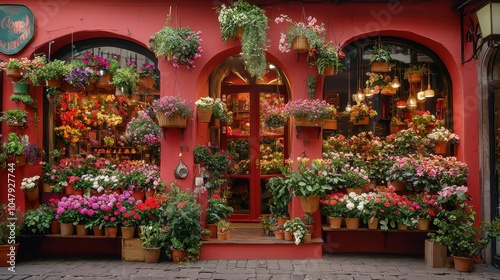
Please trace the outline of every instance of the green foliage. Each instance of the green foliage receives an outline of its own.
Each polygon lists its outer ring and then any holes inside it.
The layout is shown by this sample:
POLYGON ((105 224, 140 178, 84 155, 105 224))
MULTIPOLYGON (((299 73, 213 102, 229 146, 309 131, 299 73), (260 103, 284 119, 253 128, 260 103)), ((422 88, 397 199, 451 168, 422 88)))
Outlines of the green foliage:
POLYGON ((2 150, 5 155, 10 156, 22 156, 24 150, 27 146, 29 142, 28 141, 28 136, 24 135, 20 137, 15 133, 12 132, 8 134, 7 139, 3 142, 2 146, 2 150))
POLYGON ((43 204, 39 208, 35 209, 30 209, 23 213, 23 219, 22 232, 29 234, 39 234, 41 235, 50 233, 51 222, 54 220, 55 216, 54 208, 47 204, 43 204))
POLYGON ((324 74, 325 68, 330 67, 335 67, 335 73, 343 71, 344 67, 340 60, 341 58, 339 54, 340 50, 340 46, 333 46, 331 42, 325 42, 323 46, 317 49, 316 55, 316 59, 312 63, 317 67, 319 74, 324 74))
POLYGON ((17 238, 20 234, 20 222, 19 209, 8 208, 6 204, 0 204, 0 245, 15 244, 17 238), (12 221, 7 219, 10 218, 18 218, 12 221))
POLYGON ((117 69, 110 82, 110 84, 114 85, 121 90, 124 94, 134 94, 137 90, 137 85, 139 81, 140 77, 139 72, 138 74, 134 66, 130 66, 126 67, 117 69))
POLYGON ((452 255, 462 257, 477 257, 493 238, 500 236, 500 219, 495 219, 490 222, 481 222, 480 228, 474 225, 475 213, 470 205, 465 207, 466 208, 450 211, 441 212, 434 220, 434 224, 438 227, 437 233, 429 233, 429 236, 437 243, 447 246, 452 255))
POLYGON ((267 40, 268 19, 264 10, 255 5, 251 5, 246 1, 240 0, 233 3, 229 6, 222 5, 217 8, 219 23, 220 21, 221 37, 225 42, 230 38, 235 39, 238 27, 243 29, 243 34, 241 39, 242 51, 242 56, 248 72, 254 77, 259 77, 265 75, 266 63, 265 51, 267 40))
POLYGON ((17 109, 10 110, 6 110, 0 118, 0 122, 1 121, 12 123, 19 123, 26 122, 27 118, 27 112, 24 110, 16 108, 17 109))
POLYGON ((267 189, 271 192, 272 196, 271 210, 276 216, 281 217, 288 217, 289 215, 288 209, 288 205, 291 201, 291 192, 286 182, 285 178, 281 177, 274 177, 267 180, 266 185, 267 189))
POLYGON ((161 247, 162 242, 165 238, 165 231, 162 229, 160 224, 152 224, 148 225, 144 225, 140 226, 141 231, 140 238, 141 242, 142 240, 142 246, 145 248, 156 248, 161 247))
POLYGON ((30 105, 36 102, 35 101, 29 94, 13 94, 10 96, 10 100, 15 102, 19 102, 19 101, 27 105, 30 105))
POLYGON ((298 245, 300 244, 303 238, 306 233, 310 233, 307 231, 306 224, 298 217, 296 217, 291 220, 287 220, 284 225, 284 230, 292 233, 295 239, 295 244, 298 245))
POLYGON ((423 75, 427 73, 427 69, 426 69, 425 65, 410 65, 410 67, 405 70, 404 74, 404 78, 407 79, 409 78, 407 77, 413 74, 416 73, 420 75, 423 75))
POLYGON ((49 62, 42 68, 40 68, 37 72, 38 79, 42 81, 45 80, 58 79, 62 79, 64 75, 65 75, 70 72, 70 68, 68 64, 64 61, 59 60, 55 59, 55 60, 49 62))
POLYGON ((284 173, 287 186, 293 191, 293 195, 306 197, 318 195, 324 195, 327 190, 332 190, 334 185, 338 185, 341 180, 337 173, 332 172, 332 170, 328 168, 324 161, 320 159, 314 159, 310 165, 309 162, 309 158, 301 158, 297 158, 298 163, 297 167, 297 171, 288 171, 284 173))
POLYGON ((392 58, 389 51, 380 43, 378 42, 376 43, 375 43, 373 51, 371 57, 370 61, 373 62, 390 62, 390 61, 392 58))
POLYGON ((307 82, 308 89, 307 91, 310 98, 311 99, 313 99, 315 96, 316 90, 317 76, 315 75, 309 75, 306 82, 307 82))
POLYGON ((206 210, 206 224, 213 224, 217 223, 222 220, 226 219, 228 216, 234 212, 234 210, 231 206, 227 205, 227 200, 225 197, 221 197, 216 193, 212 198, 208 199, 208 204, 206 210))
POLYGON ((208 146, 203 146, 199 145, 196 149, 195 158, 197 162, 201 163, 205 163, 205 169, 208 173, 209 179, 209 183, 215 186, 221 185, 224 181, 223 176, 229 171, 231 166, 233 162, 230 155, 227 151, 223 150, 218 147, 214 145, 208 146))

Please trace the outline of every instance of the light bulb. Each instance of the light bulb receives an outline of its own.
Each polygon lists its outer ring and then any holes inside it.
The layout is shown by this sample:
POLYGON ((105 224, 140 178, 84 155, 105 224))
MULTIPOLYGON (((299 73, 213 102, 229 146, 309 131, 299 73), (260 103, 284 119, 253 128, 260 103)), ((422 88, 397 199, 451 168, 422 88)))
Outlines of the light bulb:
POLYGON ((366 97, 370 97, 373 96, 373 91, 368 88, 368 85, 364 90, 364 92, 363 92, 366 97))
POLYGON ((360 102, 364 100, 365 99, 365 95, 364 94, 361 90, 361 87, 356 94, 356 101, 359 101, 360 102))
POLYGON ((421 91, 417 93, 417 99, 420 101, 427 99, 426 98, 424 91, 421 91))
POLYGON ((410 108, 416 108, 417 106, 417 102, 416 98, 412 95, 411 94, 407 100, 407 107, 410 108))
POLYGON ((352 108, 349 102, 345 108, 345 111, 348 112, 349 112, 353 109, 352 108))
POLYGON ((391 87, 394 88, 399 88, 401 85, 397 76, 396 76, 391 83, 391 87))
POLYGON ((428 88, 428 89, 424 91, 424 93, 426 98, 432 97, 436 96, 435 95, 434 89, 433 91, 430 87, 430 84, 428 88))

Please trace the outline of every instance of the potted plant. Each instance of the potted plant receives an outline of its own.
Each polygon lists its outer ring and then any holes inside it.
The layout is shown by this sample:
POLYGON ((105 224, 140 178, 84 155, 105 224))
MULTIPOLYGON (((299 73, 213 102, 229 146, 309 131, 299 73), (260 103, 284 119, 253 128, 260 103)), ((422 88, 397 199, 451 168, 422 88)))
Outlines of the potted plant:
POLYGON ((278 24, 286 21, 291 24, 286 33, 282 32, 279 43, 279 50, 282 52, 289 52, 291 48, 300 53, 304 53, 308 52, 313 55, 320 48, 324 45, 324 40, 323 36, 326 31, 323 23, 317 24, 317 19, 311 16, 307 18, 307 22, 295 22, 288 16, 282 14, 274 20, 278 24))
POLYGON ((26 135, 19 136, 15 133, 12 132, 8 134, 7 138, 2 144, 2 152, 8 157, 12 158, 10 162, 16 162, 17 166, 21 166, 25 164, 26 160, 25 156, 23 154, 24 150, 29 144, 28 136, 26 135))
POLYGON ((350 112, 345 112, 349 115, 349 120, 355 125, 366 125, 369 123, 370 119, 378 115, 376 110, 373 109, 362 103, 362 104, 352 106, 352 108, 350 112))
POLYGON ((21 229, 25 234, 42 235, 50 233, 51 226, 53 219, 54 221, 55 214, 51 205, 49 204, 43 204, 36 209, 30 209, 23 213, 23 223, 21 229))
POLYGON ((229 228, 231 224, 230 222, 224 219, 217 221, 217 236, 218 240, 225 240, 230 239, 229 234, 230 236, 230 228, 229 228))
MULTIPOLYGON (((161 30, 157 32, 150 38, 148 47, 154 52, 157 57, 166 57, 175 68, 177 68, 181 65, 185 65, 188 70, 194 67, 194 61, 200 58, 203 51, 201 47, 201 31, 196 32, 187 27, 179 27, 177 28, 171 27, 168 22, 161 30)), ((171 21, 170 15, 167 18, 167 22, 171 21)))
POLYGON ((210 229, 206 228, 201 231, 202 241, 209 241, 211 237, 212 233, 212 231, 210 229))
POLYGON ((212 144, 209 146, 203 146, 199 145, 196 152, 195 156, 198 163, 204 163, 204 167, 208 174, 208 185, 213 188, 220 187, 221 184, 225 182, 224 175, 229 171, 231 166, 233 163, 231 156, 227 150, 223 150, 216 146, 212 144))
POLYGON ((264 75, 267 66, 265 53, 267 40, 266 38, 268 26, 268 20, 264 10, 255 5, 250 4, 244 0, 240 0, 233 2, 230 6, 222 5, 217 8, 218 18, 220 24, 221 36, 225 42, 230 38, 235 39, 239 28, 242 29, 241 41, 242 49, 242 57, 247 70, 251 76, 257 78, 264 75))
POLYGON ((440 123, 435 116, 428 111, 417 111, 412 117, 411 121, 409 125, 409 126, 413 128, 420 134, 427 133, 431 132, 433 128, 439 125, 440 123))
POLYGON ((334 229, 338 229, 341 227, 343 216, 345 209, 345 201, 343 193, 332 193, 327 195, 325 199, 320 200, 321 208, 322 213, 326 216, 329 222, 330 228, 334 229))
POLYGON ((22 190, 25 192, 27 196, 29 201, 38 200, 39 196, 38 186, 39 182, 40 176, 36 175, 32 177, 23 178, 20 188, 22 190))
POLYGON ((117 91, 117 95, 126 94, 128 95, 135 94, 137 90, 137 86, 139 82, 140 77, 138 72, 136 71, 135 66, 126 66, 128 67, 123 67, 116 70, 116 72, 112 75, 112 79, 109 83, 115 86, 117 91))
POLYGON ((263 102, 261 106, 262 117, 265 125, 268 128, 283 128, 288 120, 288 117, 284 110, 284 106, 283 105, 279 106, 272 106, 267 102, 263 102))
POLYGON ((299 218, 301 217, 296 217, 291 220, 287 220, 284 225, 284 229, 286 233, 287 232, 292 233, 295 244, 298 245, 301 243, 306 233, 308 233, 306 227, 305 223, 299 218))
POLYGON ((192 110, 190 102, 187 100, 183 99, 179 96, 165 96, 159 99, 155 99, 151 104, 152 112, 155 114, 159 124, 162 127, 177 127, 181 128, 186 127, 187 123, 187 118, 192 115, 192 110))
MULTIPOLYGON (((338 174, 334 174, 331 169, 329 169, 325 161, 321 159, 314 159, 310 164, 310 159, 298 157, 297 160, 297 170, 294 171, 288 168, 284 174, 287 186, 291 190, 293 195, 299 198, 303 211, 307 213, 312 213, 318 210, 320 198, 328 191, 333 189, 333 185, 337 184, 339 179, 338 174)), ((293 164, 289 159, 288 164, 289 165, 293 164)))
POLYGON ((298 99, 300 100, 292 101, 288 102, 285 106, 285 111, 288 116, 293 116, 295 120, 295 126, 306 126, 321 127, 325 118, 330 114, 329 104, 325 100, 313 99, 298 99))
POLYGON ((87 50, 84 54, 83 64, 87 67, 91 68, 96 74, 97 86, 105 88, 109 87, 111 76, 114 75, 119 68, 119 63, 115 55, 111 55, 111 57, 106 58, 93 54, 88 51, 87 50))
POLYGON ((38 75, 40 80, 46 81, 46 86, 60 87, 60 83, 63 77, 68 74, 71 69, 65 61, 55 59, 45 64, 45 66, 38 71, 38 75))
POLYGON ((352 192, 345 196, 345 203, 344 216, 347 229, 358 229, 359 225, 359 221, 364 218, 366 214, 365 209, 366 202, 366 198, 363 194, 359 195, 353 192, 352 192))
POLYGON ((272 200, 270 208, 272 213, 277 217, 277 225, 283 226, 284 222, 289 219, 288 205, 291 201, 292 196, 284 177, 277 176, 279 177, 273 177, 269 179, 266 184, 266 188, 270 191, 272 196, 272 200))
POLYGON ((312 215, 309 213, 305 213, 302 217, 304 222, 306 226, 307 231, 312 235, 314 232, 314 227, 315 223, 313 215, 312 215))
POLYGON ((432 232, 428 234, 435 242, 447 246, 454 260, 454 266, 456 270, 464 272, 471 272, 474 268, 474 259, 481 254, 483 250, 490 242, 494 238, 500 235, 500 219, 495 219, 488 222, 485 221, 481 222, 479 227, 474 224, 476 213, 473 211, 471 206, 466 206, 462 209, 458 209, 450 211, 446 211, 441 213, 435 218, 433 222, 438 228, 436 232, 432 232))
POLYGON ((391 68, 390 67, 389 63, 392 58, 390 53, 380 42, 376 42, 373 48, 373 52, 372 52, 370 60, 371 64, 371 71, 374 72, 380 73, 389 72, 391 68))
POLYGON ((161 250, 161 245, 165 237, 165 231, 161 227, 161 225, 158 224, 154 225, 145 225, 141 226, 141 233, 139 237, 142 243, 142 247, 144 248, 145 260, 146 263, 156 263, 159 261, 161 250))
POLYGON ((220 124, 219 125, 219 121, 226 122, 224 123, 231 124, 232 122, 232 112, 228 110, 226 103, 221 100, 220 98, 215 98, 212 113, 213 116, 216 121, 214 125, 215 128, 218 128, 220 124))
POLYGON ((332 42, 328 41, 322 46, 318 48, 314 56, 312 64, 316 66, 319 74, 327 76, 332 76, 339 72, 343 71, 343 65, 340 60, 344 58, 345 54, 340 50, 340 46, 333 46, 332 42))
POLYGON ((70 71, 64 75, 63 79, 68 85, 71 89, 84 90, 91 84, 91 82, 97 78, 96 72, 91 68, 87 67, 77 60, 73 60, 69 65, 70 71))
POLYGON ((152 89, 156 80, 158 77, 155 71, 156 68, 154 64, 148 63, 144 63, 141 67, 138 72, 140 76, 139 86, 140 86, 147 89, 152 89))
POLYGON ((21 222, 21 217, 19 209, 13 209, 7 206, 7 204, 0 204, 0 266, 10 266, 10 261, 12 252, 13 250, 16 256, 19 248, 18 237, 20 236, 21 222), (16 217, 17 219, 12 220, 13 217, 16 217))
POLYGON ((1 117, 0 116, 0 121, 8 122, 7 123, 8 126, 24 126, 27 120, 27 112, 24 110, 16 108, 17 109, 8 110, 4 111, 1 117))
POLYGON ((369 79, 365 81, 366 86, 370 91, 373 94, 377 94, 385 91, 386 93, 390 92, 391 93, 395 93, 395 91, 391 88, 393 87, 389 87, 391 79, 391 77, 390 76, 386 74, 382 74, 374 72, 367 72, 366 74, 369 78, 369 79))
POLYGON ((25 147, 23 151, 23 155, 25 156, 28 163, 28 164, 32 165, 39 159, 41 155, 41 151, 40 147, 37 144, 31 143, 25 147))
POLYGON ((416 83, 421 81, 421 77, 427 73, 427 69, 426 69, 425 65, 410 65, 410 67, 406 69, 405 68, 404 76, 409 82, 410 83, 416 83))
POLYGON ((197 110, 198 121, 206 123, 210 122, 211 116, 212 116, 212 112, 214 105, 214 99, 210 97, 206 96, 208 97, 202 97, 195 102, 195 103, 197 110))
POLYGON ((24 57, 20 59, 14 58, 9 58, 9 61, 0 63, 0 70, 5 71, 6 71, 7 76, 15 78, 20 78, 23 74, 23 70, 28 67, 31 63, 31 61, 25 57, 24 57))
POLYGON ((458 135, 451 132, 451 131, 444 127, 435 127, 427 136, 433 143, 434 141, 434 152, 435 154, 446 155, 448 150, 448 143, 454 144, 459 143, 460 139, 458 135))
POLYGON ((227 201, 225 197, 222 197, 218 194, 214 194, 207 202, 206 215, 205 217, 207 226, 212 232, 212 237, 216 237, 217 229, 217 225, 219 221, 224 220, 235 211, 231 206, 227 205, 227 201))

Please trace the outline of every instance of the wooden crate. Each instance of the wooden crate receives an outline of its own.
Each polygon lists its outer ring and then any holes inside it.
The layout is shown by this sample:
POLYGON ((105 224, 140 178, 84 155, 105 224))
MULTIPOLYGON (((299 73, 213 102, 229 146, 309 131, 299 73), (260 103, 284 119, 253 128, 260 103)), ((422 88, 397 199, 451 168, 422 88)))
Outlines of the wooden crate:
POLYGON ((430 239, 426 239, 425 242, 425 264, 430 267, 435 268, 442 268, 446 267, 447 251, 447 247, 445 246, 432 241, 430 239))
POLYGON ((142 245, 142 243, 139 238, 135 238, 131 239, 122 239, 122 260, 129 261, 143 261, 145 260, 144 251, 142 245))

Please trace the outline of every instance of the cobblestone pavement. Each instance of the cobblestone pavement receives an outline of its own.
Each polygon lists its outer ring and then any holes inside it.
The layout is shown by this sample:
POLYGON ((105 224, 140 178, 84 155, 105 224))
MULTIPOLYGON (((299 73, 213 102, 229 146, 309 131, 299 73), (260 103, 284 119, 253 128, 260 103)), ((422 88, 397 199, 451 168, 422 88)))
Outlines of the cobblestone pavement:
POLYGON ((491 279, 500 280, 500 270, 491 266, 476 264, 475 269, 472 273, 460 273, 451 268, 431 268, 426 266, 422 256, 381 255, 377 254, 336 254, 325 255, 323 259, 312 260, 220 260, 198 261, 194 263, 185 265, 178 265, 171 262, 161 261, 157 264, 149 264, 142 262, 136 262, 122 261, 116 258, 97 258, 81 257, 39 259, 18 263, 14 274, 5 267, 0 268, 0 279, 45 279, 49 280, 62 279, 152 279, 226 279, 230 280, 247 279, 293 280, 318 279, 364 280, 379 279, 491 279))

